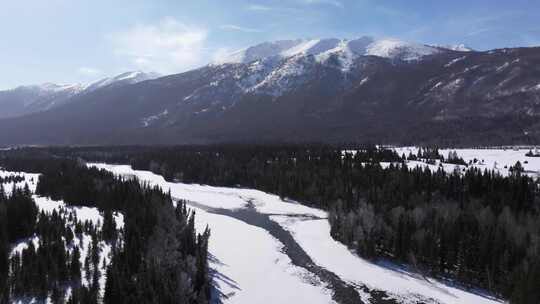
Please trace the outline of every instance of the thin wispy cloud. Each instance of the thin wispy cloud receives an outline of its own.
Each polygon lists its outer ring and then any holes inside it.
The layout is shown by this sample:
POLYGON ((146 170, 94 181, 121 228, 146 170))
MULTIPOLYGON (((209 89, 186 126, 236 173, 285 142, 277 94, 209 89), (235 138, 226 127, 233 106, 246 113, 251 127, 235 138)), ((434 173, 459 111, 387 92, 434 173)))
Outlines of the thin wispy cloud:
POLYGON ((102 71, 98 69, 90 67, 81 67, 76 71, 80 74, 87 77, 93 77, 98 76, 102 74, 102 71))
POLYGON ((229 57, 232 54, 238 50, 227 47, 221 47, 223 48, 219 48, 213 52, 211 60, 211 62, 215 63, 219 63, 224 61, 224 59, 229 57))
POLYGON ((333 6, 339 8, 344 8, 344 4, 341 2, 337 0, 302 0, 307 4, 324 4, 333 6))
POLYGON ((220 29, 228 31, 234 31, 248 33, 258 33, 262 32, 262 31, 258 29, 245 27, 231 24, 224 24, 219 27, 220 29))
POLYGON ((257 13, 270 13, 274 15, 289 16, 293 14, 300 14, 304 12, 301 9, 287 6, 276 6, 254 5, 249 5, 243 8, 246 9, 244 10, 251 11, 257 13))
POLYGON ((268 6, 260 5, 248 5, 246 8, 246 10, 255 11, 270 11, 275 9, 273 8, 268 6))
POLYGON ((203 28, 187 25, 172 18, 166 18, 155 24, 148 24, 138 25, 125 31, 112 34, 108 37, 112 43, 116 54, 127 58, 133 66, 139 69, 156 71, 162 73, 170 73, 182 71, 198 66, 203 60, 202 56, 209 32, 203 28))
POLYGON ((501 24, 511 23, 514 20, 522 18, 526 16, 528 12, 520 11, 507 11, 502 13, 481 15, 471 14, 465 15, 457 18, 453 18, 447 21, 447 26, 451 28, 465 29, 469 29, 466 36, 475 36, 498 30, 505 30, 501 26, 501 24))
POLYGON ((481 35, 495 30, 495 28, 478 28, 480 29, 476 29, 466 34, 466 36, 470 37, 473 36, 481 35))
POLYGON ((479 50, 505 47, 537 45, 540 40, 540 32, 536 31, 540 17, 540 1, 497 1, 496 5, 488 1, 431 1, 419 0, 397 1, 356 0, 218 1, 166 1, 139 0, 135 5, 126 5, 125 1, 111 1, 103 0, 85 1, 51 0, 54 4, 33 0, 18 1, 3 1, 0 11, 0 35, 2 39, 2 53, 0 65, 5 72, 0 77, 0 87, 14 87, 24 83, 59 82, 81 82, 129 70, 154 70, 164 74, 195 68, 210 62, 218 48, 228 47, 233 50, 266 41, 312 37, 350 38, 365 35, 380 37, 392 36, 405 40, 429 44, 464 44, 479 50), (45 55, 48 60, 36 60, 35 52, 45 55), (88 26, 88 20, 99 20, 99 26, 88 26), (29 67, 23 71, 19 67, 25 64, 29 67), (102 73, 96 78, 98 71, 91 70, 99 69, 102 73), (55 33, 52 41, 49 33, 55 33))

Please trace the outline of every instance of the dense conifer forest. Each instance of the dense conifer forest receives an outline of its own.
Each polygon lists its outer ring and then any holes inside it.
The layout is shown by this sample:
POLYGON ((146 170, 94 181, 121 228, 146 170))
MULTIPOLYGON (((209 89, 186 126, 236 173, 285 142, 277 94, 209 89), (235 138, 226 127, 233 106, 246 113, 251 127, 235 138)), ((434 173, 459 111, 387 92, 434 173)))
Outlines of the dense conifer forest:
POLYGON ((2 187, 0 187, 0 303, 8 303, 10 298, 10 290, 12 283, 10 276, 10 267, 12 262, 9 255, 10 244, 17 240, 26 238, 32 235, 34 231, 38 214, 37 208, 30 196, 28 188, 24 189, 13 189, 12 193, 8 196, 2 187))
MULTIPOLYGON (((361 147, 358 152, 343 152, 343 147, 315 146, 234 146, 157 148, 139 147, 59 149, 17 151, 21 154, 49 154, 58 157, 130 164, 136 169, 149 170, 162 175, 172 181, 235 187, 240 186, 266 191, 329 211, 332 236, 347 245, 359 255, 372 260, 386 259, 402 264, 421 274, 454 281, 469 288, 481 288, 511 300, 511 303, 540 303, 540 199, 539 182, 525 175, 519 162, 512 168, 510 176, 504 177, 494 172, 471 168, 459 169, 452 173, 407 167, 404 159, 419 159, 434 163, 434 159, 444 159, 449 163, 467 165, 464 161, 452 153, 445 158, 435 149, 423 149, 418 155, 398 155, 392 151, 373 147, 361 147), (380 162, 392 162, 386 168, 381 167, 380 162)), ((106 194, 86 193, 78 199, 99 197, 106 194)), ((60 184, 69 185, 69 180, 55 179, 60 184)), ((69 200, 69 191, 75 188, 66 187, 64 195, 69 200)), ((78 189, 75 193, 85 193, 78 189)))
POLYGON ((76 161, 40 157, 31 159, 17 158, 2 159, 2 166, 9 170, 41 173, 36 191, 38 195, 64 201, 69 206, 97 207, 103 216, 103 223, 99 227, 89 222, 81 223, 68 208, 46 214, 39 213, 28 188, 14 189, 10 196, 0 190, 0 303, 8 303, 17 299, 44 299, 48 297, 54 303, 61 303, 69 295, 67 303, 208 303, 210 298, 210 280, 207 264, 209 229, 198 235, 194 226, 195 214, 186 207, 186 202, 173 202, 170 196, 159 189, 142 185, 136 180, 121 180, 106 172, 87 168, 76 161), (83 232, 91 236, 91 244, 84 263, 80 263, 81 249, 74 240, 82 237, 83 232), (111 262, 105 268, 100 263, 99 242, 106 242, 112 246, 111 262), (13 244, 32 237, 38 240, 37 246, 31 240, 22 252, 9 255, 13 244), (117 212, 123 213, 125 221, 123 229, 117 228, 112 214, 117 212), (99 280, 106 273, 105 290, 100 293, 99 280), (85 269, 87 285, 82 283, 81 269, 85 269))

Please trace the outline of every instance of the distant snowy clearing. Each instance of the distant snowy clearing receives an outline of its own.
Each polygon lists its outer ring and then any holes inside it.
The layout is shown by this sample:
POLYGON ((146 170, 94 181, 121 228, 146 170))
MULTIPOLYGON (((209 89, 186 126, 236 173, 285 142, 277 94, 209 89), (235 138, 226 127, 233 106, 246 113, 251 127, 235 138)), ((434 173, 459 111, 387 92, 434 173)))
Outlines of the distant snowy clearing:
MULTIPOLYGON (((456 151, 457 155, 465 160, 467 163, 472 162, 476 159, 477 163, 471 166, 484 170, 494 170, 505 176, 509 175, 509 168, 514 165, 519 161, 527 174, 533 177, 540 177, 540 157, 527 157, 525 154, 531 150, 528 149, 446 149, 440 149, 439 153, 445 157, 452 151, 456 151)), ((406 157, 410 153, 414 154, 418 153, 418 147, 402 147, 394 149, 401 157, 404 153, 406 157)), ((415 166, 423 166, 434 170, 438 170, 440 162, 435 165, 429 165, 423 162, 417 161, 409 161, 408 164, 410 167, 415 166)), ((452 172, 456 167, 456 165, 450 164, 442 164, 445 171, 452 172)), ((465 166, 458 166, 462 170, 465 166)))

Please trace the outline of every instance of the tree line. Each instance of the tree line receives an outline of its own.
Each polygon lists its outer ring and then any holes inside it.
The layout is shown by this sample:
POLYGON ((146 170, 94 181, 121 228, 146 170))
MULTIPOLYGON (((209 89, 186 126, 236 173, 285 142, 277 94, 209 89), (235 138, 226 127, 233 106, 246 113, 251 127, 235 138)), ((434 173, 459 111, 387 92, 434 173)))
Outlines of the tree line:
POLYGON ((0 185, 0 303, 8 303, 9 299, 10 277, 9 278, 10 268, 10 256, 11 244, 17 240, 30 237, 34 231, 34 227, 37 219, 38 210, 30 195, 28 187, 23 189, 13 188, 10 196, 5 193, 2 183, 0 185))

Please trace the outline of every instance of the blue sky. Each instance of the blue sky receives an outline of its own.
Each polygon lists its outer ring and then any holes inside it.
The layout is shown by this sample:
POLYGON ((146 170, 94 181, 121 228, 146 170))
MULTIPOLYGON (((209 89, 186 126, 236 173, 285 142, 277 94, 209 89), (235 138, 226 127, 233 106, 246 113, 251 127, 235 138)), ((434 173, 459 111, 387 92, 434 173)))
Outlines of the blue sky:
POLYGON ((540 45, 540 1, 508 0, 456 0, 452 1, 390 0, 285 0, 281 1, 201 0, 194 1, 170 0, 1 0, 0 8, 0 88, 10 88, 18 85, 48 82, 68 83, 79 82, 84 83, 106 76, 132 70, 156 71, 162 73, 180 72, 200 66, 225 53, 263 41, 280 39, 326 37, 351 38, 367 35, 378 37, 392 37, 429 44, 464 44, 480 50, 505 47, 540 45))

